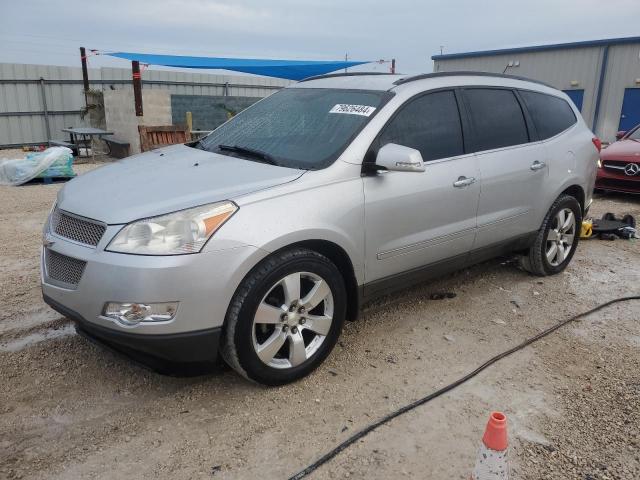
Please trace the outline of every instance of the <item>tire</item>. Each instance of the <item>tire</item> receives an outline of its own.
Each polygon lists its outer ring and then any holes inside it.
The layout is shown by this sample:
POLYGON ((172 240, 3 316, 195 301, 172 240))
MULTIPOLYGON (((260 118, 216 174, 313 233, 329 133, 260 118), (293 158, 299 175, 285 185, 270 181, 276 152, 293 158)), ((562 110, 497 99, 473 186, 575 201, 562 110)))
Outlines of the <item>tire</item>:
POLYGON ((333 349, 340 335, 346 316, 347 298, 344 280, 336 266, 326 257, 314 251, 302 248, 298 248, 274 254, 261 262, 247 275, 238 288, 228 309, 221 346, 221 356, 234 370, 249 380, 271 386, 293 382, 307 375, 320 365, 333 349))
POLYGON ((521 266, 527 271, 538 276, 546 276, 559 273, 567 267, 575 253, 579 241, 582 222, 582 212, 579 202, 572 196, 564 194, 558 197, 547 213, 532 245, 526 254, 521 257, 521 266), (560 222, 560 212, 564 212, 565 225, 557 226, 560 222), (566 228, 569 221, 569 211, 573 216, 573 227, 566 228), (556 251, 552 250, 555 243, 556 251), (569 245, 567 239, 572 239, 569 245), (566 231, 562 231, 565 227, 566 231))

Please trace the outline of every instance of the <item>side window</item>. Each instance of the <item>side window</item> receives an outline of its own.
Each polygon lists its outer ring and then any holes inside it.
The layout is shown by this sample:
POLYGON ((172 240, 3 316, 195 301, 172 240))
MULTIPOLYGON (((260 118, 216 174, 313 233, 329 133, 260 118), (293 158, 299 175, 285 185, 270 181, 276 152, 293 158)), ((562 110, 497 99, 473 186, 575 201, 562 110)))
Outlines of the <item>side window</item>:
POLYGON ((528 133, 523 113, 515 94, 510 90, 500 89, 471 88, 463 90, 469 108, 476 135, 476 150, 480 151, 528 143, 529 139, 528 133))
POLYGON ((455 96, 452 91, 441 91, 424 95, 410 101, 401 107, 397 114, 384 129, 377 143, 379 148, 389 143, 393 143, 420 150, 424 161, 428 161, 460 155, 464 153, 463 138, 460 116, 455 96))
POLYGON ((575 114, 569 104, 563 99, 542 93, 527 91, 519 91, 535 125, 536 129, 541 140, 552 137, 574 125, 577 121, 575 114))

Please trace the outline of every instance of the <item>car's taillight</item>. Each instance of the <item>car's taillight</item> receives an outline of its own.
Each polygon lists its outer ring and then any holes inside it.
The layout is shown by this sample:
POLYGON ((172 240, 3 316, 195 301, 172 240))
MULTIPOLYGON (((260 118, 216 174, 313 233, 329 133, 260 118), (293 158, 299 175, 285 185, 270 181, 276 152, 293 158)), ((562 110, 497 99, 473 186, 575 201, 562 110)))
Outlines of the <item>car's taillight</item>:
POLYGON ((593 143, 598 152, 601 152, 602 147, 602 143, 600 139, 597 137, 593 137, 592 140, 593 143))

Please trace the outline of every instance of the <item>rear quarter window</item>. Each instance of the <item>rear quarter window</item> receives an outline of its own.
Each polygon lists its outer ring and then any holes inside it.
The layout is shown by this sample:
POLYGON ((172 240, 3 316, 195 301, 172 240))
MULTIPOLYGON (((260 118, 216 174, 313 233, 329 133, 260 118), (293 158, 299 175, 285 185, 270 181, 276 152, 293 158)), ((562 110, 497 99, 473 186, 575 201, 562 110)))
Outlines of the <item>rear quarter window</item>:
POLYGON ((550 138, 566 130, 575 124, 577 120, 573 110, 569 104, 561 98, 541 93, 528 91, 521 91, 519 92, 534 123, 537 132, 540 139, 543 140, 550 138))

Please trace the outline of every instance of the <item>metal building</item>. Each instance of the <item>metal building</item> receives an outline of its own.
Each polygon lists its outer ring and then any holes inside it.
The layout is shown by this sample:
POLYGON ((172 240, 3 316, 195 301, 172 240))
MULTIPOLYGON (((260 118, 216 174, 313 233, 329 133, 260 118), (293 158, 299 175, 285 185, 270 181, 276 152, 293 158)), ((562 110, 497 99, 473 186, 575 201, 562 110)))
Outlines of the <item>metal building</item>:
POLYGON ((460 70, 505 73, 540 80, 566 92, 580 109, 585 120, 603 141, 613 141, 618 130, 627 130, 640 123, 640 36, 568 43, 439 55, 432 56, 435 72, 456 71, 460 70))

